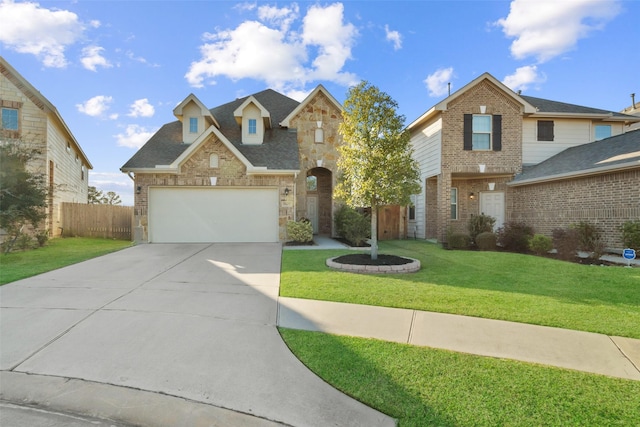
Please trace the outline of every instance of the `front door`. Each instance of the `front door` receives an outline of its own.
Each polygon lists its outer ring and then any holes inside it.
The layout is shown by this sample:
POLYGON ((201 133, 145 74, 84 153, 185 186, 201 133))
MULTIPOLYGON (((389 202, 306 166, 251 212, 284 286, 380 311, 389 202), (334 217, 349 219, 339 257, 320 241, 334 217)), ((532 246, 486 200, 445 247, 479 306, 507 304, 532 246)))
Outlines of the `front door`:
POLYGON ((312 225, 313 230, 313 234, 318 234, 318 200, 317 196, 311 196, 307 195, 307 212, 308 218, 312 225))
POLYGON ((494 230, 498 229, 504 225, 505 215, 505 197, 504 192, 482 192, 480 195, 480 210, 482 214, 488 215, 496 219, 494 230))

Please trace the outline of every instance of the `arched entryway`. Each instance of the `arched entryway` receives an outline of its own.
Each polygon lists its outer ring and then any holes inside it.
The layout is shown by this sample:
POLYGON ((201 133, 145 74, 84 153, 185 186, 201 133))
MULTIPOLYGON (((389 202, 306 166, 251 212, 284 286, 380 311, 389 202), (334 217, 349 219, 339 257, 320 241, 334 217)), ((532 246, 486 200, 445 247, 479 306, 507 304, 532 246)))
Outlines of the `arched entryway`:
POLYGON ((332 231, 332 172, 325 168, 317 167, 307 171, 306 190, 306 207, 307 215, 313 226, 314 234, 331 235, 332 231))

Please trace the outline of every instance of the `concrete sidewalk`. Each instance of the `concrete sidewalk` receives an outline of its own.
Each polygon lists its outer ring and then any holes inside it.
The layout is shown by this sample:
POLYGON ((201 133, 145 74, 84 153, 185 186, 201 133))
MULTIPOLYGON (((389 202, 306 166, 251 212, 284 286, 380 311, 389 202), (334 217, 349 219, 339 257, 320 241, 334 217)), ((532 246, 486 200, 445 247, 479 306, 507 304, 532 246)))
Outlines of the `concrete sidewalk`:
POLYGON ((536 363, 632 380, 640 380, 640 340, 557 328, 455 315, 421 311, 279 297, 278 325, 287 328, 324 332, 332 334, 363 337, 450 350, 458 352, 536 363))

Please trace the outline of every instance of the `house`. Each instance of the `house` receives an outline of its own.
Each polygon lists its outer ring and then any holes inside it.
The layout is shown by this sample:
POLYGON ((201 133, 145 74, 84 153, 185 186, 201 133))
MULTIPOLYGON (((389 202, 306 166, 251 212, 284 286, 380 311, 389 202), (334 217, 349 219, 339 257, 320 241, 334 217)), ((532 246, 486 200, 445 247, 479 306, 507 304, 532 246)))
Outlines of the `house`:
POLYGON ((7 62, 4 58, 0 56, 0 124, 0 141, 17 141, 27 148, 37 150, 40 154, 27 165, 33 173, 40 173, 45 176, 48 189, 47 212, 45 226, 51 237, 61 236, 61 202, 88 203, 88 172, 92 166, 80 145, 53 104, 48 100, 7 62))
POLYGON ((208 109, 193 93, 186 97, 173 111, 177 119, 161 127, 138 152, 121 167, 134 180, 136 222, 139 226, 140 240, 151 242, 270 242, 287 241, 286 227, 287 221, 309 218, 315 233, 332 235, 334 203, 332 195, 336 180, 337 147, 342 143, 337 128, 342 119, 341 106, 321 84, 300 103, 270 89, 208 109))
MULTIPOLYGON (((488 73, 484 73, 456 92, 435 105, 408 126, 415 158, 420 164, 423 191, 413 199, 415 206, 409 216, 408 235, 445 242, 448 231, 466 232, 470 216, 484 213, 497 219, 496 228, 511 220, 530 223, 537 232, 549 234, 553 228, 566 226, 573 222, 586 221, 604 225, 607 233, 626 220, 639 218, 637 209, 625 209, 630 204, 636 208, 640 205, 640 176, 635 168, 623 171, 587 166, 596 159, 592 153, 606 147, 619 147, 620 156, 632 156, 634 135, 624 135, 629 125, 640 122, 640 117, 521 95, 512 91, 488 73), (611 188, 634 187, 629 191, 622 191, 615 197, 611 188), (569 158, 576 162, 565 170, 559 166, 569 158), (619 216, 611 220, 611 210, 620 207, 619 216), (601 140, 598 144, 578 150, 584 144, 601 140), (548 160, 561 155, 560 160, 548 160)), ((618 245, 617 236, 609 235, 608 245, 618 245)))

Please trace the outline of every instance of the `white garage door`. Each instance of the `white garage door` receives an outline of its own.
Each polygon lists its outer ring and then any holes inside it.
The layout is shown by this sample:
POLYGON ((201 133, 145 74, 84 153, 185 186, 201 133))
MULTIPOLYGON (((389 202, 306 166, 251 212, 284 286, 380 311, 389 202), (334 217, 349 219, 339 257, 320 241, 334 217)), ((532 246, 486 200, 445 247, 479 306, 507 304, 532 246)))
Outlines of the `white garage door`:
POLYGON ((148 230, 150 242, 160 243, 205 242, 278 242, 278 189, 252 188, 233 189, 229 188, 191 188, 149 188, 148 230))

